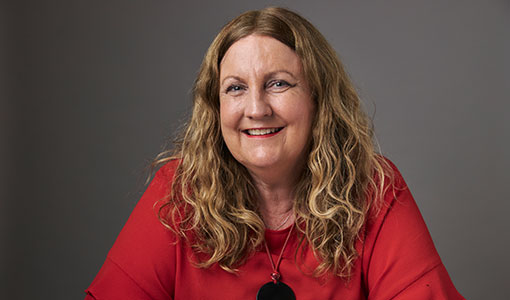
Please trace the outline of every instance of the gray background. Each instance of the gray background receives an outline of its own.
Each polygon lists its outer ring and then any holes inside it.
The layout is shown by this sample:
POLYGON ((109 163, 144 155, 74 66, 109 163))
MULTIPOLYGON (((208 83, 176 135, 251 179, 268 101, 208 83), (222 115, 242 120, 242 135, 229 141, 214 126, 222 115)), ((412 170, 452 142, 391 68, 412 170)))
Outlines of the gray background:
POLYGON ((508 193, 509 175, 510 131, 508 119, 510 87, 510 6, 509 1, 261 1, 254 5, 247 1, 186 1, 182 3, 167 1, 49 1, 13 1, 0 3, 0 138, 1 187, 0 228, 0 293, 4 299, 80 299, 102 264, 108 251, 143 190, 144 168, 189 114, 189 91, 206 48, 223 24, 245 10, 264 7, 270 4, 287 6, 299 12, 319 28, 339 53, 360 92, 367 109, 374 119, 382 152, 397 164, 407 181, 425 218, 438 250, 458 290, 468 299, 503 299, 508 295, 509 275, 508 193))

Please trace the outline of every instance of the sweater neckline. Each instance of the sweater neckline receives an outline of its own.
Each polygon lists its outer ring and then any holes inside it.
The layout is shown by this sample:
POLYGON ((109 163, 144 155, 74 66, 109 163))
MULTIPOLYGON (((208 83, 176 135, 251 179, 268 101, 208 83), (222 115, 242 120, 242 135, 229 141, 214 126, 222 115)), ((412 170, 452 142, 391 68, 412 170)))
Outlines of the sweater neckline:
MULTIPOLYGON (((276 255, 280 254, 284 244, 287 236, 292 226, 293 225, 289 225, 289 226, 283 229, 279 230, 265 229, 265 240, 270 250, 271 254, 276 255)), ((291 233, 288 243, 287 247, 284 249, 283 256, 285 258, 291 257, 296 247, 297 238, 296 234, 297 230, 293 230, 295 231, 291 233)), ((265 250, 263 246, 261 250, 265 250)))

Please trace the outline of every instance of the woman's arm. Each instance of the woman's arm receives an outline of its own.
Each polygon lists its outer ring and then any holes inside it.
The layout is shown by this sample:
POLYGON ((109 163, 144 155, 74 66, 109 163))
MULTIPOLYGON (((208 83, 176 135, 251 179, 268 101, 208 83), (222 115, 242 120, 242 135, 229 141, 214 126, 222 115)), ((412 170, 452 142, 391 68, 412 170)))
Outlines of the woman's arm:
POLYGON ((396 167, 392 165, 395 175, 394 188, 389 189, 385 196, 384 203, 379 213, 368 221, 363 261, 364 280, 366 284, 368 299, 393 299, 397 300, 414 299, 464 299, 456 290, 436 250, 423 218, 404 180, 396 167))

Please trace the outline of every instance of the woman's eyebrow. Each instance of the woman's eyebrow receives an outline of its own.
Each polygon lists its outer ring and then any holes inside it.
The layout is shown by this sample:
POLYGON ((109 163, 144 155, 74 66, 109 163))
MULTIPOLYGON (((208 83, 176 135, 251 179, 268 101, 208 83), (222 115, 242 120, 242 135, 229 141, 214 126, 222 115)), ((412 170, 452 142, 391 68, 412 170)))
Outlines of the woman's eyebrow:
POLYGON ((229 76, 225 77, 221 82, 221 86, 222 85, 224 84, 226 80, 231 79, 243 82, 243 81, 240 77, 236 76, 229 76))
POLYGON ((297 80, 296 76, 291 72, 287 70, 283 69, 279 70, 273 71, 269 73, 264 77, 268 78, 272 77, 278 74, 279 73, 285 73, 291 76, 292 78, 297 80))
MULTIPOLYGON (((273 77, 278 74, 280 73, 284 73, 289 75, 290 76, 294 79, 297 80, 296 76, 291 72, 287 70, 283 69, 279 70, 276 70, 266 74, 264 77, 267 79, 273 77)), ((226 77, 221 81, 221 85, 223 85, 227 80, 232 79, 234 80, 243 82, 243 80, 239 77, 234 75, 230 75, 226 77)))

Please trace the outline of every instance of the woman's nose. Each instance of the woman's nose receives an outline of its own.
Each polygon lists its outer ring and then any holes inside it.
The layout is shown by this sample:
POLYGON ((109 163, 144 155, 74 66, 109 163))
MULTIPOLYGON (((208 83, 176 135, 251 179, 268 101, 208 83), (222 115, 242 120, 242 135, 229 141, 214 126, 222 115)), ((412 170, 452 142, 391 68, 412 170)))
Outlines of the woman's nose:
POLYGON ((251 119, 259 119, 267 117, 272 115, 272 109, 269 100, 267 96, 262 90, 251 89, 246 100, 245 116, 251 119))

